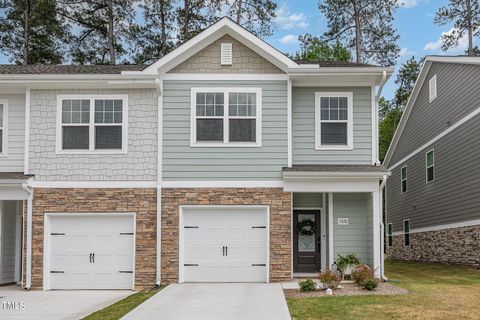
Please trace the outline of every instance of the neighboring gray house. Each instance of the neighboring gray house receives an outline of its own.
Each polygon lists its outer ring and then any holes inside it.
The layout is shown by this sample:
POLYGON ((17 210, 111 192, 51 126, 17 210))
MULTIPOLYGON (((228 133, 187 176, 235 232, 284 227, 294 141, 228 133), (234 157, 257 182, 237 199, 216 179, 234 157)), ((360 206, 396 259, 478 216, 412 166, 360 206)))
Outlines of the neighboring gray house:
POLYGON ((338 254, 357 253, 360 259, 374 267, 378 277, 383 273, 381 208, 382 184, 389 172, 378 163, 377 134, 377 97, 393 69, 361 64, 321 62, 306 64, 295 62, 228 19, 223 19, 150 66, 0 66, 0 167, 1 283, 22 281, 25 287, 49 289, 101 289, 140 288, 176 282, 263 282, 287 280, 298 274, 311 274, 333 264, 338 254))
POLYGON ((387 234, 387 254, 392 259, 448 263, 480 266, 480 114, 480 57, 444 57, 430 56, 426 59, 384 162, 393 175, 387 181, 386 196, 387 234))

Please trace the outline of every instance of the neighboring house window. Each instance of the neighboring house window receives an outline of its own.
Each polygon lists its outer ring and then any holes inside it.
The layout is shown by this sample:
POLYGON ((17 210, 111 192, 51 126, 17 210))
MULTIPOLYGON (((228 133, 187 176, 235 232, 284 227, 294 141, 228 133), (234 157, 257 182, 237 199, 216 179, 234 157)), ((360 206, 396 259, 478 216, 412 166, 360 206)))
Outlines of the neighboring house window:
POLYGON ((6 156, 7 146, 7 124, 8 120, 7 119, 8 110, 7 101, 5 100, 0 100, 0 156, 6 156))
POLYGON ((404 220, 404 245, 406 246, 410 246, 410 220, 404 220))
POLYGON ((255 88, 196 88, 192 90, 192 101, 191 146, 260 146, 261 142, 261 89, 255 88))
POLYGON ((433 149, 426 153, 426 181, 427 183, 434 180, 435 176, 434 151, 433 149))
POLYGON ((401 168, 401 192, 403 193, 407 192, 407 166, 405 166, 401 168))
POLYGON ((435 74, 429 81, 429 102, 432 102, 437 96, 437 78, 435 74))
POLYGON ((393 227, 392 223, 389 223, 388 226, 387 235, 387 239, 388 245, 390 248, 393 244, 393 227))
POLYGON ((114 95, 93 97, 86 95, 81 96, 59 96, 59 107, 58 114, 59 122, 57 130, 57 151, 65 153, 85 152, 104 153, 111 153, 126 152, 127 140, 127 95, 120 96, 114 95))
POLYGON ((334 93, 323 93, 317 92, 315 95, 316 99, 315 106, 315 149, 320 150, 338 149, 341 150, 351 150, 353 146, 353 94, 344 92, 334 93))

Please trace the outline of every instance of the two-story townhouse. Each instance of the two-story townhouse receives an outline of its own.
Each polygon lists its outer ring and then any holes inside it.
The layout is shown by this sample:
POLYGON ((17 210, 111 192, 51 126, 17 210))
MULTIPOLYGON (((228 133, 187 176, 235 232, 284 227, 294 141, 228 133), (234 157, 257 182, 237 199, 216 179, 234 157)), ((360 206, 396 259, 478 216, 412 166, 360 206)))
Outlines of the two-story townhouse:
POLYGON ((384 163, 392 173, 386 185, 387 249, 388 257, 392 259, 480 266, 480 218, 479 207, 480 167, 478 147, 480 112, 478 104, 480 97, 480 59, 473 57, 449 57, 427 56, 385 159, 384 163))
POLYGON ((378 276, 382 273, 381 186, 389 172, 378 163, 377 134, 377 97, 393 70, 364 64, 323 62, 304 64, 293 61, 226 17, 150 66, 0 66, 0 100, 7 107, 9 129, 5 130, 7 157, 0 160, 0 176, 3 230, 17 225, 16 232, 2 232, 2 243, 11 243, 14 247, 2 250, 2 262, 14 254, 13 267, 15 274, 4 281, 19 281, 22 275, 24 287, 49 289, 134 288, 178 282, 263 282, 287 280, 299 274, 311 274, 331 266, 339 254, 356 253, 362 261, 374 267, 378 276))

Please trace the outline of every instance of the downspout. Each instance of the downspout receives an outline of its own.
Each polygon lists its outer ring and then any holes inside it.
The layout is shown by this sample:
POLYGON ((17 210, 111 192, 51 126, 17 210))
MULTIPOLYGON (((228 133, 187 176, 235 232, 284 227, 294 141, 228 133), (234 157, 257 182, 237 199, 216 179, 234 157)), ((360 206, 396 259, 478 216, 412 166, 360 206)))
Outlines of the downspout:
POLYGON ((377 148, 375 165, 380 165, 379 154, 379 139, 378 120, 379 105, 378 103, 385 84, 387 79, 387 72, 383 70, 381 81, 377 92, 375 98, 375 117, 376 131, 376 141, 375 141, 377 148))
POLYGON ((30 290, 31 288, 31 280, 32 258, 32 219, 33 213, 32 215, 33 209, 33 190, 31 186, 27 182, 22 184, 22 189, 26 192, 28 196, 27 201, 27 228, 26 251, 27 249, 26 258, 26 278, 25 289, 30 290))
POLYGON ((161 217, 162 209, 161 201, 162 197, 161 195, 162 189, 162 167, 163 145, 163 81, 158 77, 155 81, 157 88, 158 97, 157 124, 157 193, 157 206, 156 210, 157 232, 157 241, 156 248, 157 246, 156 265, 156 286, 161 286, 161 246, 162 242, 161 239, 162 221, 161 217))
POLYGON ((380 239, 380 275, 383 280, 388 281, 388 279, 385 275, 384 268, 384 260, 385 256, 384 251, 384 241, 385 241, 384 236, 384 232, 383 211, 383 191, 385 187, 387 178, 386 174, 382 177, 382 181, 379 188, 380 193, 379 202, 380 200, 379 208, 380 206, 380 211, 382 215, 382 219, 380 221, 380 232, 381 230, 380 239))

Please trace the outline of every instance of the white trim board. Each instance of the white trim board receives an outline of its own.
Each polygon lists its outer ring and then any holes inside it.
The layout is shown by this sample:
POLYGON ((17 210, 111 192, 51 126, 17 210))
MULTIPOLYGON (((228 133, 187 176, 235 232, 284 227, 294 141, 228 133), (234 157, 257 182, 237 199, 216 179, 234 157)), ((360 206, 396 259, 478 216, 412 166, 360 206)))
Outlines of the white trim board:
POLYGON ((29 182, 29 185, 34 188, 157 188, 157 181, 34 181, 29 182))
POLYGON ((287 74, 217 74, 195 73, 194 74, 188 73, 167 73, 159 75, 161 80, 170 81, 232 81, 286 81, 289 79, 287 74))
POLYGON ((8 121, 9 111, 9 100, 7 99, 0 99, 0 104, 3 105, 2 124, 0 125, 2 128, 2 149, 0 153, 0 158, 6 158, 8 155, 8 140, 9 134, 8 129, 8 125, 9 119, 8 121))
POLYGON ((263 187, 268 188, 280 188, 284 186, 283 180, 210 180, 201 180, 195 181, 187 180, 183 181, 179 180, 172 181, 166 180, 162 180, 162 188, 248 188, 259 188, 263 187))
MULTIPOLYGON (((467 227, 474 226, 480 226, 480 219, 473 219, 475 220, 470 220, 466 221, 447 224, 438 225, 434 226, 411 229, 410 230, 409 234, 416 233, 438 231, 450 229, 467 227)), ((404 235, 403 231, 396 231, 398 232, 394 232, 391 234, 395 236, 404 235)))

